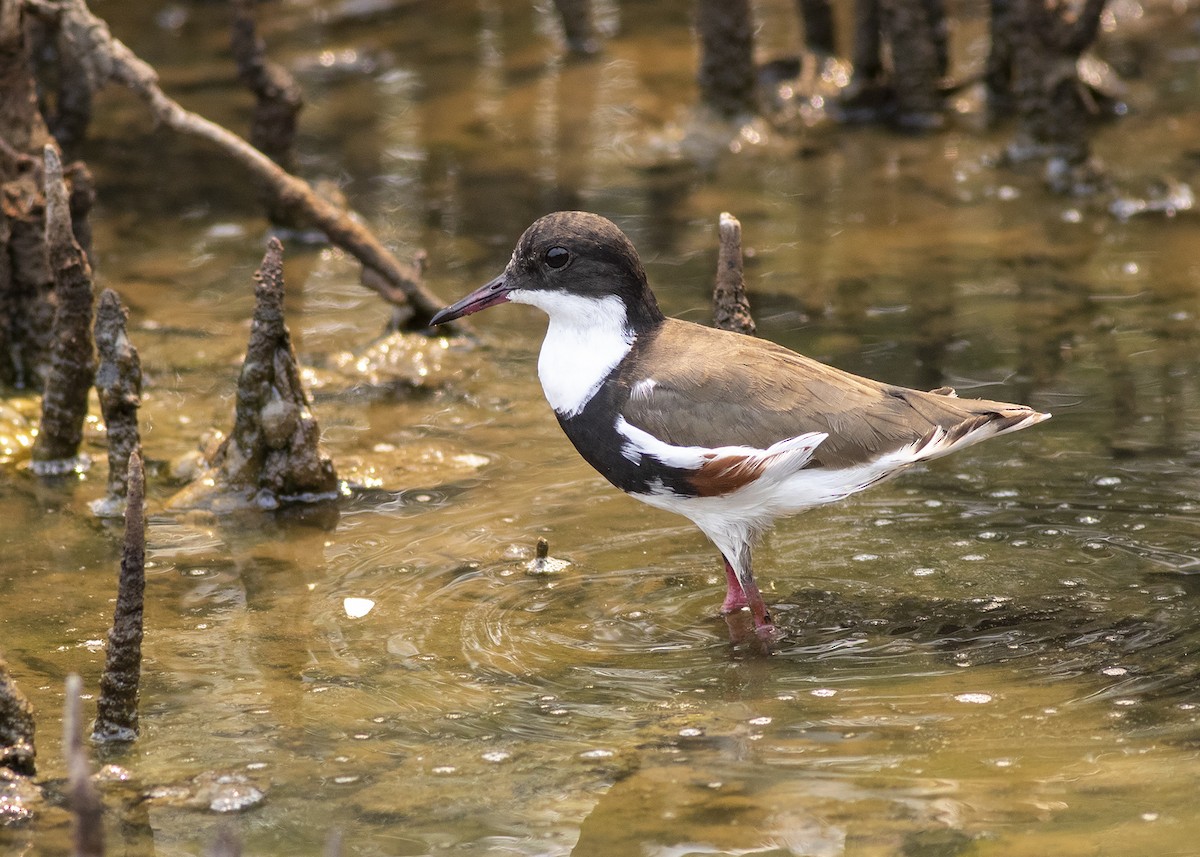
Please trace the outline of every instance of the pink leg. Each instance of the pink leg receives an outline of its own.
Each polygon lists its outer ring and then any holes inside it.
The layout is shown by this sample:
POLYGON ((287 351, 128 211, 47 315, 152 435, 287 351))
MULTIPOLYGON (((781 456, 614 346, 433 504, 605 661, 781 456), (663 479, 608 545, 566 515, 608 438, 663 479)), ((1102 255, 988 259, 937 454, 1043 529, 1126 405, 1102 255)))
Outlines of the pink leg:
POLYGON ((774 634, 775 628, 763 599, 757 586, 751 576, 743 585, 743 590, 754 621, 755 629, 760 635, 769 636, 774 634))
POLYGON ((722 554, 727 584, 727 592, 723 603, 720 609, 721 613, 726 614, 737 612, 744 608, 749 606, 746 596, 729 561, 722 554))
MULTIPOLYGON (((774 634, 775 628, 759 589, 748 569, 744 581, 740 579, 727 558, 722 555, 724 561, 727 585, 727 593, 720 612, 727 614, 738 611, 744 607, 749 607, 756 630, 760 635, 769 636, 774 634)), ((749 558, 747 550, 744 561, 748 564, 749 558)))

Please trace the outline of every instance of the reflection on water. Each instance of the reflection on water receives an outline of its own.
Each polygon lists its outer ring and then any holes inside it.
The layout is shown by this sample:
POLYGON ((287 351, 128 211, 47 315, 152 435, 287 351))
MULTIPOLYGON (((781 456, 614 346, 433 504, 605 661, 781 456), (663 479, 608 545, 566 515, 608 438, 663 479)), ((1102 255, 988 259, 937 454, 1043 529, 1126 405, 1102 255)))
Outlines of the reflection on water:
MULTIPOLYGON (((481 345, 376 339, 389 315, 336 250, 289 247, 287 311, 329 452, 355 490, 337 509, 279 517, 150 516, 142 739, 128 751, 105 751, 109 838, 115 854, 196 854, 229 822, 254 854, 316 854, 332 829, 352 854, 1182 855, 1195 852, 1200 594, 1196 460, 1196 223, 1188 217, 1117 220, 1087 201, 1045 197, 1036 179, 987 166, 1004 139, 968 127, 916 138, 821 126, 730 155, 680 158, 694 59, 686 3, 620 3, 620 31, 596 62, 568 62, 546 35, 547 7, 452 0, 438 4, 291 4, 264 7, 272 52, 299 70, 308 93, 300 155, 306 175, 332 179, 403 256, 425 247, 435 290, 456 297, 500 271, 522 228, 551 208, 582 206, 618 219, 638 245, 666 310, 705 321, 720 210, 735 211, 745 227, 750 294, 762 334, 841 367, 900 383, 1025 402, 1056 413, 1053 422, 930 466, 843 504, 780 523, 759 551, 759 575, 784 637, 767 656, 741 616, 717 617, 724 576, 708 543, 688 524, 620 496, 575 457, 541 398, 533 364, 544 321, 521 308, 498 309, 478 323, 481 345), (538 537, 569 565, 552 575, 528 572, 538 537), (252 809, 221 815, 261 791, 252 809)), ((105 94, 88 156, 101 190, 94 227, 100 278, 125 298, 148 378, 143 423, 155 502, 169 495, 167 463, 192 450, 208 427, 228 428, 263 230, 246 183, 204 149, 154 130, 120 93, 105 94)), ((16 469, 1 488, 0 646, 39 714, 40 767, 52 799, 32 826, 0 829, 4 853, 67 853, 57 730, 63 676, 78 670, 95 689, 115 586, 118 531, 86 511, 103 489, 102 450, 86 480, 40 484, 16 469)), ((189 3, 149 24, 137 6, 98 6, 120 36, 155 63, 183 102, 240 128, 244 101, 224 60, 221 7, 189 3)), ((1145 58, 1143 102, 1096 140, 1118 181, 1145 182, 1139 151, 1176 179, 1194 179, 1195 113, 1179 108, 1177 89, 1195 93, 1194 59, 1166 47, 1145 58)), ((1196 24, 1188 12, 1155 36, 1172 43, 1196 24)), ((771 0, 763 20, 785 20, 792 5, 771 0)))

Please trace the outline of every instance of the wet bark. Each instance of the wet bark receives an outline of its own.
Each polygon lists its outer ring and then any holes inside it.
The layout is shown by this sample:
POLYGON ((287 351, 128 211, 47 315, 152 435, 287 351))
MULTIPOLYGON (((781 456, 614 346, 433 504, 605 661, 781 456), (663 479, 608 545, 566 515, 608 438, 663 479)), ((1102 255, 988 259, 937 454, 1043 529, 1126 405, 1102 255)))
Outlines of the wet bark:
POLYGON ((855 7, 855 35, 852 56, 855 77, 842 99, 845 108, 862 118, 873 119, 889 118, 901 127, 920 130, 942 125, 940 84, 948 69, 948 26, 942 0, 858 0, 855 7), (890 70, 884 64, 885 44, 890 62, 890 70))
POLYGON ((282 167, 289 170, 294 167, 294 146, 298 116, 303 106, 303 94, 301 88, 287 70, 267 58, 265 42, 257 34, 255 15, 256 0, 233 0, 233 15, 231 45, 240 80, 255 96, 256 102, 251 121, 250 142, 282 167))
POLYGON ((109 631, 104 670, 101 675, 97 717, 92 732, 93 740, 107 742, 127 742, 136 739, 139 730, 138 715, 145 578, 144 472, 140 454, 135 450, 128 460, 124 541, 113 624, 109 631))
POLYGON ((1017 21, 1017 5, 1020 0, 989 0, 990 19, 989 24, 990 42, 984 77, 988 108, 993 120, 1007 116, 1013 109, 1014 38, 1017 21))
POLYGON ((35 75, 41 83, 42 113, 55 140, 64 148, 74 146, 85 138, 92 116, 92 91, 85 66, 78 60, 79 52, 69 39, 54 23, 35 17, 27 29, 32 51, 37 60, 35 75))
POLYGON ((88 404, 88 395, 94 379, 95 361, 91 332, 93 297, 90 267, 72 232, 68 195, 56 146, 50 144, 45 149, 46 236, 54 278, 57 302, 52 333, 50 364, 43 397, 40 429, 32 451, 32 470, 40 475, 52 475, 74 467, 82 439, 88 404))
POLYGON ((579 56, 589 56, 598 52, 599 44, 596 38, 593 23, 591 0, 553 0, 563 28, 568 50, 573 54, 579 56))
POLYGON ((751 314, 744 281, 740 222, 729 213, 721 213, 719 223, 719 251, 717 272, 713 296, 714 314, 714 323, 717 328, 750 335, 756 335, 756 326, 751 314))
POLYGON ((1077 72, 1077 60, 1096 38, 1105 0, 1085 0, 1077 15, 1070 15, 1066 3, 1055 0, 1014 0, 1017 11, 1011 34, 1014 66, 1013 91, 1021 122, 1018 140, 1009 150, 1015 160, 1043 158, 1047 161, 1047 177, 1052 188, 1061 192, 1083 191, 1089 189, 1096 177, 1089 165, 1090 149, 1088 125, 1092 112, 1092 102, 1077 72))
POLYGON ((893 0, 885 5, 884 25, 891 48, 892 70, 897 122, 902 126, 920 129, 941 125, 939 82, 946 68, 945 14, 938 0, 893 0))
POLYGON ((127 87, 146 103, 154 117, 166 127, 210 142, 247 170, 274 195, 276 204, 289 215, 322 231, 328 239, 382 276, 363 281, 375 288, 384 299, 397 304, 409 303, 413 309, 410 328, 423 330, 432 316, 444 303, 417 280, 409 268, 397 260, 366 227, 355 221, 346 211, 316 194, 308 183, 286 171, 245 140, 221 126, 183 108, 160 89, 156 72, 120 41, 112 37, 106 24, 90 12, 82 0, 26 0, 27 6, 68 33, 80 52, 78 58, 95 90, 111 82, 127 87))
POLYGON ((235 425, 214 455, 211 470, 171 500, 172 507, 204 506, 218 510, 254 505, 260 508, 274 508, 283 502, 332 499, 337 493, 337 477, 332 463, 319 449, 319 427, 310 410, 283 313, 282 244, 272 238, 257 277, 256 302, 248 348, 238 383, 235 425))
POLYGON ((89 264, 94 268, 90 215, 96 196, 93 176, 89 168, 80 160, 66 166, 65 173, 69 190, 69 207, 73 232, 76 241, 87 258, 89 264))
POLYGON ((5 661, 0 657, 0 766, 22 775, 31 777, 36 775, 35 724, 32 707, 10 676, 5 661))
POLYGON ((240 857, 243 853, 243 846, 240 838, 234 830, 227 826, 223 826, 218 829, 215 839, 205 850, 204 857, 240 857))
POLYGON ((91 780, 91 766, 83 743, 81 705, 82 681, 78 675, 72 674, 67 677, 63 719, 63 745, 68 777, 68 804, 72 814, 71 827, 73 857, 104 857, 103 806, 91 780))
POLYGON ((881 36, 882 20, 881 0, 855 0, 855 13, 854 36, 851 59, 854 68, 855 88, 861 90, 879 81, 883 75, 882 44, 881 36))
POLYGON ((701 101, 724 119, 734 119, 757 113, 756 74, 753 59, 753 27, 748 0, 697 0, 697 28, 700 39, 700 67, 698 77, 701 101))
POLYGON ((53 277, 45 244, 45 207, 41 184, 40 152, 52 140, 38 109, 36 85, 32 75, 32 63, 26 37, 23 4, 20 0, 0 0, 0 383, 17 388, 41 386, 48 350, 53 313, 53 277))
POLYGON ((106 288, 101 295, 96 314, 94 332, 99 358, 95 382, 107 435, 109 473, 108 471, 106 505, 115 513, 127 495, 128 485, 127 473, 132 455, 140 450, 138 411, 141 403, 142 375, 139 354, 127 336, 126 325, 127 316, 116 293, 106 288))
POLYGON ((805 46, 810 51, 825 55, 834 55, 836 46, 832 10, 829 0, 796 0, 797 9, 803 25, 805 46))

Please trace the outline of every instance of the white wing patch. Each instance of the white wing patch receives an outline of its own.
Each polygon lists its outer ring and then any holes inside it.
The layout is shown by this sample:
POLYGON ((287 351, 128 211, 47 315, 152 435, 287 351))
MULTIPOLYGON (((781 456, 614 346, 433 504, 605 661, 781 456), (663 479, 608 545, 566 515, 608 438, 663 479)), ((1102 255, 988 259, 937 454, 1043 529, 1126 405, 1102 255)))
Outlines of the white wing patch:
POLYGON ((718 458, 745 459, 749 466, 765 465, 761 478, 776 481, 804 468, 817 448, 829 435, 821 432, 810 432, 780 441, 765 449, 739 445, 713 447, 689 446, 676 446, 663 441, 648 432, 629 423, 623 416, 619 416, 615 425, 617 432, 626 439, 620 453, 629 460, 637 464, 642 455, 650 456, 665 465, 687 470, 696 470, 718 458))

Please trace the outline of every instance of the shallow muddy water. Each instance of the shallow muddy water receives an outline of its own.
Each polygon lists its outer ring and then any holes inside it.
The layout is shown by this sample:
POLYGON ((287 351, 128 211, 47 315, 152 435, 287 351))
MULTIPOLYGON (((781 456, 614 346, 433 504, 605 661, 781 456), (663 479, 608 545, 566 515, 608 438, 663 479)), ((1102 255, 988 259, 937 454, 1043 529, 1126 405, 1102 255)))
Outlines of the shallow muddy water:
MULTIPOLYGON (((990 166, 1011 131, 984 132, 970 113, 929 137, 816 125, 797 137, 748 134, 738 154, 680 143, 694 97, 688 3, 634 2, 601 5, 617 34, 594 63, 563 60, 546 13, 525 3, 437 3, 268 4, 265 37, 306 88, 299 161, 306 178, 330 178, 402 257, 426 249, 431 287, 450 301, 501 271, 521 230, 554 208, 589 208, 617 220, 638 246, 666 312, 706 322, 720 211, 733 211, 744 224, 749 292, 761 335, 847 369, 898 383, 1023 402, 1055 413, 1050 422, 934 463, 840 505, 781 522, 757 551, 757 572, 784 638, 765 654, 744 617, 718 618, 723 578, 714 550, 690 524, 620 495, 576 457, 543 400, 534 366, 545 320, 529 307, 502 307, 472 319, 479 343, 378 338, 391 312, 357 282, 357 266, 337 251, 292 243, 287 249, 288 317, 329 453, 349 487, 337 508, 229 518, 164 513, 170 466, 212 427, 228 430, 265 232, 249 181, 207 150, 154 129, 129 96, 106 93, 85 155, 99 180, 94 225, 99 281, 123 295, 148 379, 142 415, 151 497, 141 738, 126 751, 101 751, 110 854, 198 855, 228 825, 252 855, 319 854, 332 830, 350 855, 1194 855, 1200 770, 1200 419, 1196 375, 1200 226, 1194 214, 1117 220, 1098 202, 1048 196, 1036 176, 990 166), (539 536, 569 565, 546 575, 528 570, 539 536)), ((0 648, 39 716, 39 769, 51 798, 32 824, 0 829, 0 853, 69 854, 59 740, 63 677, 75 670, 95 692, 114 595, 119 529, 87 510, 104 489, 104 449, 93 442, 94 469, 82 480, 39 483, 12 461, 0 486, 0 648)), ((1196 182, 1198 14, 1185 10, 1122 21, 1122 55, 1141 63, 1126 118, 1098 129, 1095 146, 1118 185, 1137 196, 1159 178, 1196 182)), ((249 113, 227 58, 222 4, 96 4, 118 35, 161 70, 164 86, 186 105, 240 129, 249 113)), ((953 36, 960 64, 978 61, 982 21, 964 11, 953 36)), ((762 3, 771 49, 786 49, 792 3, 762 3)))

